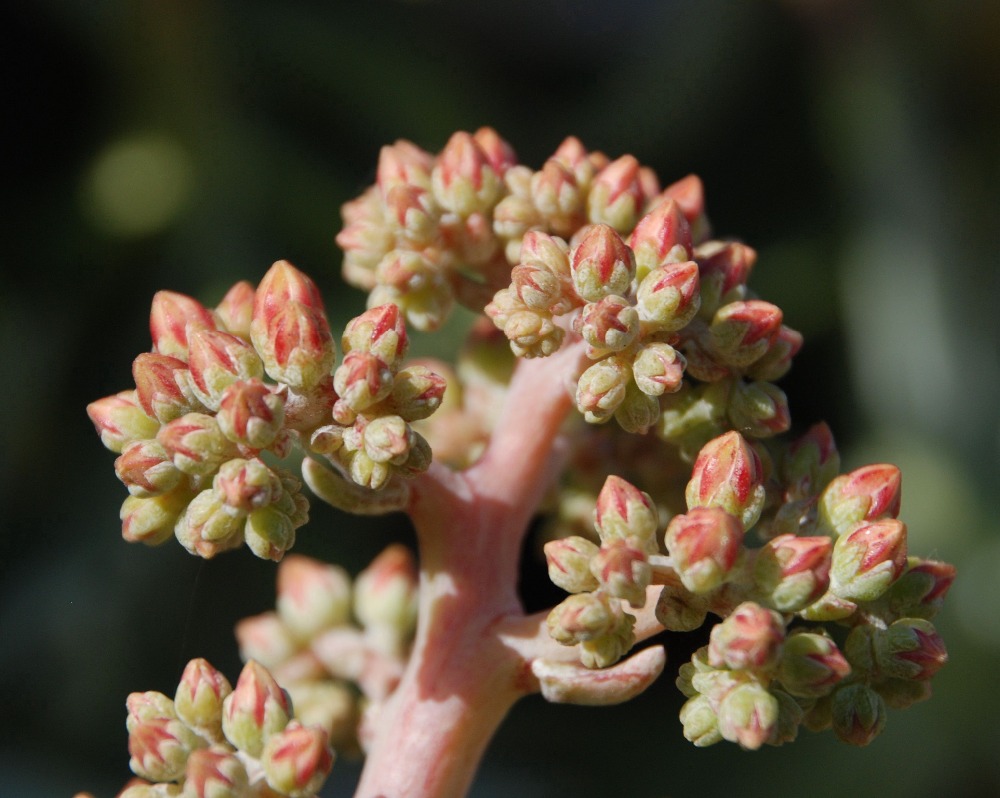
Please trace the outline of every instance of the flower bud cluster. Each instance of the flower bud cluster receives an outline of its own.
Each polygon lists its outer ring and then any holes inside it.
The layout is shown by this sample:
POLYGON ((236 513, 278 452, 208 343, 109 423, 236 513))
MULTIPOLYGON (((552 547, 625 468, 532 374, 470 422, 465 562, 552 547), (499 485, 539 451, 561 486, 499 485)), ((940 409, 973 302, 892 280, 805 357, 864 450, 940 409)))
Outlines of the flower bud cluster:
POLYGON ((114 468, 130 494, 120 510, 124 538, 159 545, 173 534, 190 553, 207 558, 245 543, 257 556, 277 560, 294 544, 296 530, 306 522, 309 509, 298 478, 266 463, 267 456, 286 457, 294 443, 299 399, 328 381, 335 349, 317 289, 311 280, 284 260, 273 265, 256 291, 247 283, 236 284, 213 311, 188 296, 162 291, 154 297, 150 320, 154 351, 139 355, 132 366, 136 388, 91 403, 87 410, 105 445, 119 454, 114 468))
POLYGON ((335 750, 350 752, 364 746, 364 717, 376 710, 394 691, 405 666, 416 623, 417 599, 417 572, 412 554, 400 544, 388 547, 353 582, 344 570, 297 554, 286 557, 278 568, 276 610, 242 620, 235 629, 243 659, 260 662, 278 676, 296 704, 296 718, 324 728, 335 750))
POLYGON ((174 795, 190 798, 252 798, 263 795, 311 798, 319 792, 332 768, 334 757, 325 729, 295 720, 290 699, 268 670, 253 659, 246 664, 235 687, 204 659, 189 661, 173 699, 158 692, 133 693, 127 699, 130 767, 141 780, 128 786, 121 795, 127 798, 174 795))
POLYGON ((331 422, 316 427, 309 436, 309 450, 324 456, 357 485, 375 490, 382 488, 394 473, 406 476, 425 471, 431 460, 430 445, 410 424, 429 417, 440 405, 446 388, 445 380, 425 366, 418 364, 403 365, 408 343, 403 315, 397 306, 391 303, 374 307, 349 322, 342 339, 344 359, 333 375, 334 400, 331 412, 331 422))

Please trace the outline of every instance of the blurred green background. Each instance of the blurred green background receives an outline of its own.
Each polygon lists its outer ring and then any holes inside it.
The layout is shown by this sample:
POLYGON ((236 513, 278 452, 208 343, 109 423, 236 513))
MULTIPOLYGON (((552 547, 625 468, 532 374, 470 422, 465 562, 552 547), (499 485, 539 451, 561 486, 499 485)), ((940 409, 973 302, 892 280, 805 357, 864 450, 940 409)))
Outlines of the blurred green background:
MULTIPOLYGON (((230 629, 237 619, 272 606, 275 569, 244 551, 204 564, 172 544, 154 550, 121 542, 116 513, 125 493, 83 410, 86 402, 130 386, 130 360, 148 347, 148 302, 158 288, 172 288, 215 303, 236 279, 257 280, 274 259, 288 258, 318 279, 337 326, 363 307, 363 296, 339 282, 338 207, 372 181, 379 146, 404 136, 436 152, 454 130, 492 125, 536 168, 570 132, 613 157, 630 151, 669 181, 693 171, 703 176, 715 230, 745 240, 761 252, 752 283, 808 340, 784 386, 799 427, 825 417, 833 424, 848 467, 884 458, 901 464, 912 551, 956 562, 961 575, 939 620, 953 660, 935 680, 935 699, 891 718, 884 736, 862 751, 805 732, 794 745, 748 754, 726 744, 699 751, 684 742, 676 715, 682 699, 668 678, 628 706, 606 709, 552 707, 535 697, 517 706, 487 755, 472 796, 659 798, 684 795, 993 796, 1000 794, 1000 526, 997 519, 1000 363, 1000 4, 991 1, 787 2, 536 0, 318 2, 245 0, 12 0, 0 12, 4 90, 4 280, 0 295, 0 355, 9 379, 0 400, 0 796, 69 796, 80 788, 111 797, 128 775, 123 700, 132 689, 172 691, 185 661, 203 655, 234 678, 240 667, 230 629)), ((399 518, 356 520, 317 507, 297 549, 359 569, 389 541, 410 535, 399 518)), ((358 768, 340 762, 325 795, 349 795, 358 768)))

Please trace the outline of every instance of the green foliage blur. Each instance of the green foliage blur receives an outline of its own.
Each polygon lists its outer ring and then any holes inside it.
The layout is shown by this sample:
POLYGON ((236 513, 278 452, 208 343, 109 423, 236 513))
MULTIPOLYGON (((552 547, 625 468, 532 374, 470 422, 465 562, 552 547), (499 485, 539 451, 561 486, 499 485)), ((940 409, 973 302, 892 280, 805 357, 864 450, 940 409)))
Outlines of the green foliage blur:
MULTIPOLYGON (((130 360, 148 347, 148 300, 167 287, 215 303, 236 279, 258 280, 274 259, 287 258, 318 279, 337 327, 363 307, 363 296, 339 280, 339 206, 372 182, 379 147, 402 136, 436 152, 454 130, 492 125, 536 168, 568 133, 613 157, 630 151, 668 182, 695 171, 703 177, 715 231, 744 239, 761 253, 751 284, 807 336, 793 373, 783 381, 798 429, 823 418, 831 422, 849 468, 880 459, 901 465, 912 552, 956 562, 960 577, 938 622, 953 660, 936 679, 934 700, 890 717, 884 736, 862 751, 805 732, 793 746, 747 754, 726 743, 701 751, 684 742, 677 714, 682 699, 668 678, 627 706, 603 709, 549 706, 536 697, 516 707, 490 750, 471 795, 586 798, 709 795, 993 796, 1000 794, 997 723, 1000 707, 1000 526, 996 513, 1000 452, 1000 223, 1000 4, 983 0, 731 2, 727 0, 536 0, 312 2, 305 0, 11 0, 0 12, 4 123, 4 279, 0 294, 0 359, 8 376, 0 410, 0 796, 49 797, 86 789, 110 797, 128 777, 124 701, 132 690, 172 691, 187 659, 203 655, 234 679, 240 666, 230 630, 237 619, 272 607, 275 569, 244 550, 203 564, 172 543, 156 550, 121 541, 116 513, 125 493, 83 410, 87 402, 130 386, 130 360)), ((411 535, 399 518, 357 520, 317 506, 296 550, 359 569, 388 543, 411 535)), ((358 765, 342 761, 324 795, 349 795, 358 765)), ((690 642, 668 651, 674 670, 690 653, 690 642)), ((421 352, 458 345, 417 339, 421 352)))

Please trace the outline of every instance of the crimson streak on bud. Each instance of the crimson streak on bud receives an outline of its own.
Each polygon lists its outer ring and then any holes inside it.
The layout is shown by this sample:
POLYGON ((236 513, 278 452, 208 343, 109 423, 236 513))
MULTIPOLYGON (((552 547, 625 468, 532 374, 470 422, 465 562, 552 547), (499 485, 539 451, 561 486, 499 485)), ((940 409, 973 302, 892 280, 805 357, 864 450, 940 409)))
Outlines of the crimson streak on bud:
POLYGON ((614 294, 621 296, 627 295, 635 273, 635 262, 633 253, 614 229, 606 224, 597 224, 590 229, 573 251, 571 257, 571 270, 573 283, 579 296, 589 302, 596 302, 606 296, 614 294))
POLYGON ((719 507, 694 507, 685 515, 678 515, 671 519, 666 532, 665 543, 673 561, 673 565, 685 587, 694 593, 707 593, 722 584, 734 567, 742 550, 743 529, 737 518, 719 507))
POLYGON ((685 494, 688 508, 712 506, 719 507, 739 519, 745 531, 754 525, 759 517, 764 501, 763 468, 758 454, 737 431, 730 431, 710 441, 703 446, 695 462, 685 494))
POLYGON ((595 526, 603 542, 636 538, 641 541, 650 555, 658 552, 655 538, 658 521, 657 514, 650 496, 622 478, 614 475, 609 475, 599 493, 594 514, 595 526))
POLYGON ((252 379, 234 383, 225 389, 222 395, 216 419, 223 434, 231 441, 259 450, 272 446, 281 431, 284 419, 284 401, 259 379, 252 379))
POLYGON ((227 739, 237 748, 256 758, 261 755, 267 738, 285 728, 292 716, 292 710, 289 698, 266 669, 253 659, 244 666, 234 690, 223 702, 222 728, 227 739))
POLYGON ((786 486, 787 498, 791 500, 806 499, 816 495, 838 474, 840 466, 840 457, 831 430, 824 421, 811 426, 808 431, 789 445, 782 464, 781 473, 786 486))
POLYGON ((785 626, 779 614, 751 602, 743 602, 728 617, 711 630, 708 659, 712 667, 751 671, 757 673, 770 671, 777 665, 785 635, 785 626))
POLYGON ((763 356, 775 340, 782 323, 782 311, 776 305, 760 300, 748 300, 729 303, 720 308, 713 318, 709 329, 713 351, 727 366, 746 367, 763 356))
POLYGON ((776 609, 782 612, 795 612, 814 602, 826 592, 829 582, 833 541, 825 536, 802 537, 786 534, 770 540, 759 550, 754 567, 755 583, 776 609))
POLYGON ((159 425, 155 418, 151 418, 140 406, 136 391, 129 390, 91 402, 87 407, 87 413, 100 436, 102 444, 111 451, 121 453, 129 443, 154 437, 159 425))
POLYGON ((115 462, 115 470, 119 478, 126 486, 133 496, 147 497, 158 495, 172 489, 180 482, 181 473, 173 464, 171 457, 157 441, 148 439, 133 442, 127 445, 115 462))
POLYGON ((651 580, 651 569, 644 550, 631 541, 623 540, 616 540, 604 544, 590 563, 591 572, 610 595, 628 601, 633 607, 640 608, 644 606, 646 598, 646 588, 651 580))
POLYGON ((175 695, 174 702, 177 714, 189 727, 203 729, 215 740, 221 740, 221 721, 223 702, 232 691, 232 687, 226 677, 204 659, 198 658, 190 660, 184 670, 175 695))
POLYGON ((150 328, 155 351, 160 354, 181 358, 187 358, 189 333, 198 329, 215 329, 215 321, 210 312, 192 297, 169 291, 159 291, 154 296, 151 309, 150 328))
POLYGON ((653 269, 642 279, 637 292, 637 307, 640 318, 660 330, 675 331, 685 327, 697 313, 700 306, 700 286, 698 266, 693 260, 684 262, 663 264, 653 269))
POLYGON ((183 381, 189 377, 186 363, 174 357, 155 353, 142 353, 133 362, 133 374, 136 384, 136 392, 139 403, 147 415, 165 423, 181 416, 195 408, 195 404, 182 390, 183 381))
POLYGON ((392 303, 387 303, 369 309, 349 322, 343 335, 342 344, 345 354, 357 351, 373 354, 390 367, 405 356, 408 346, 408 341, 404 317, 398 306, 392 303))
POLYGON ((824 635, 811 632, 802 632, 788 637, 783 646, 778 674, 782 687, 791 695, 801 698, 819 698, 826 695, 851 672, 851 667, 832 639, 824 635))
POLYGON ((870 521, 886 516, 893 518, 898 516, 901 500, 901 473, 896 466, 889 464, 872 464, 833 479, 825 489, 820 500, 820 520, 835 533, 841 534, 847 529, 862 521, 870 521))
POLYGON ((197 390, 198 397, 208 408, 217 409, 222 392, 235 381, 263 377, 263 365, 258 355, 248 343, 238 336, 216 330, 201 329, 193 332, 189 339, 189 355, 188 362, 192 380, 197 390))
POLYGON ((249 793, 249 779, 244 765, 236 754, 226 749, 216 747, 194 751, 188 759, 184 782, 183 798, 241 798, 249 793))
POLYGON ((550 541, 545 544, 544 551, 548 567, 549 578, 557 586, 570 593, 579 593, 596 590, 599 585, 597 578, 590 572, 590 562, 599 552, 599 547, 591 541, 579 536, 569 537, 550 541))
POLYGON ((296 798, 303 798, 314 795, 319 791, 332 768, 334 757, 326 731, 317 726, 306 727, 296 721, 291 721, 286 728, 268 739, 261 758, 268 785, 280 793, 296 798))
POLYGON ((588 217, 592 223, 610 226, 623 234, 633 228, 644 198, 639 163, 632 155, 625 155, 603 168, 594 179, 587 201, 587 209, 588 217))
POLYGON ((244 339, 249 339, 254 303, 254 288, 248 281, 240 281, 230 288, 221 302, 216 308, 216 313, 225 330, 244 339))
POLYGON ((905 618, 896 621, 884 632, 876 636, 875 655, 880 670, 887 675, 898 678, 920 681, 929 680, 947 663, 948 655, 943 641, 931 622, 921 619, 905 618))
POLYGON ((689 261, 692 255, 692 243, 690 226, 677 202, 668 198, 661 202, 649 213, 639 220, 629 239, 629 245, 635 253, 640 279, 647 273, 670 260, 679 261, 689 261))
POLYGON ((502 187, 500 180, 483 151, 472 135, 461 131, 453 134, 440 154, 431 174, 434 197, 442 207, 462 217, 489 211, 499 198, 502 187))
POLYGON ((902 573, 907 563, 907 540, 905 524, 895 519, 884 519, 868 523, 861 523, 848 533, 840 536, 834 546, 831 571, 831 591, 839 597, 851 601, 871 601, 879 597, 902 573))

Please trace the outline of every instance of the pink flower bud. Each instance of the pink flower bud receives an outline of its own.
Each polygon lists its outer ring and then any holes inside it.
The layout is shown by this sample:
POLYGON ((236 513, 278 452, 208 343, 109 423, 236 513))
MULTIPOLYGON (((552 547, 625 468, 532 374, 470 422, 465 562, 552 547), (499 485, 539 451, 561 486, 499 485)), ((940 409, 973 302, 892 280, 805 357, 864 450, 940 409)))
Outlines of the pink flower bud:
POLYGON ((285 416, 283 399, 257 378, 231 384, 222 394, 216 419, 223 434, 231 441, 257 450, 269 448, 276 442, 282 430, 285 416))
MULTIPOLYGON (((378 263, 395 246, 395 236, 392 227, 384 222, 382 217, 385 209, 380 201, 375 201, 375 209, 371 211, 372 216, 361 216, 353 221, 348 222, 350 202, 342 207, 342 214, 345 218, 345 225, 335 237, 336 244, 344 251, 342 274, 347 283, 370 292, 376 283, 375 270, 378 263)), ((363 195, 357 202, 365 200, 367 195, 363 195)))
POLYGON ((560 277, 543 264, 530 262, 516 265, 511 273, 511 287, 521 301, 527 307, 535 311, 553 312, 568 304, 563 299, 564 284, 560 277))
POLYGON ((682 329, 694 318, 700 306, 700 284, 697 264, 691 261, 668 263, 656 267, 643 278, 637 292, 637 307, 640 318, 660 330, 673 331, 682 329))
POLYGON ((370 309, 349 321, 341 341, 345 354, 355 351, 373 354, 386 364, 391 367, 405 356, 408 346, 408 340, 404 318, 397 305, 390 302, 370 309))
POLYGON ((628 383, 631 381, 631 367, 621 356, 613 355, 596 362, 584 371, 578 381, 575 399, 577 407, 584 415, 586 420, 591 423, 602 423, 610 419, 625 398, 628 383))
POLYGON ((754 567, 754 580, 757 587, 768 599, 773 607, 782 612, 795 612, 816 601, 826 592, 829 582, 833 541, 825 536, 803 537, 785 534, 768 541, 758 552, 754 567))
POLYGON ((502 177, 510 167, 516 165, 518 161, 516 153, 510 144, 506 141, 492 127, 484 126, 475 131, 473 138, 484 154, 490 165, 496 174, 502 177))
POLYGON ((603 543, 608 543, 617 540, 637 539, 642 542, 647 554, 657 554, 657 546, 655 538, 658 522, 657 512, 650 496, 622 478, 614 475, 608 475, 599 494, 594 513, 594 523, 603 543))
POLYGON ((222 464, 213 481, 213 492, 235 514, 246 514, 255 509, 273 504, 279 501, 284 492, 280 479, 264 462, 256 458, 250 459, 234 458, 222 464))
POLYGON ((391 393, 393 386, 393 376, 388 366, 373 354, 355 350, 346 355, 343 362, 334 373, 334 388, 343 401, 355 411, 359 412, 385 398, 391 393))
POLYGON ((278 568, 276 609, 285 625, 300 640, 309 640, 324 629, 344 625, 349 622, 351 610, 351 584, 349 576, 342 568, 299 555, 286 556, 278 568))
POLYGON ((189 754, 194 750, 205 746, 205 742, 179 720, 172 701, 159 692, 131 693, 126 702, 128 713, 126 725, 129 732, 130 769, 139 776, 154 781, 173 781, 182 774, 189 754))
POLYGON ((653 210, 639 220, 629 239, 629 245, 634 252, 640 279, 647 273, 669 261, 679 262, 691 260, 692 253, 691 229, 677 202, 668 198, 655 206, 653 210))
POLYGON ((763 467, 757 453, 737 431, 730 431, 710 441, 702 447, 693 467, 692 477, 687 486, 685 496, 689 508, 713 506, 719 507, 739 519, 745 531, 753 526, 759 517, 765 499, 763 467))
POLYGON ((898 516, 901 500, 901 473, 896 466, 889 464, 875 464, 862 467, 834 479, 826 488, 820 498, 819 512, 821 522, 838 534, 860 522, 873 520, 887 516, 893 518, 898 516))
POLYGON ((640 330, 639 317, 635 309, 621 296, 609 295, 595 302, 588 303, 576 319, 574 327, 589 345, 588 354, 591 358, 599 357, 609 352, 618 352, 624 350, 636 339, 640 330))
POLYGON ((685 515, 678 515, 671 519, 666 531, 665 542, 675 569, 685 587, 695 593, 705 593, 713 590, 724 582, 736 564, 742 550, 743 530, 738 519, 718 506, 694 507, 685 515))
POLYGON ((644 199, 640 175, 640 167, 638 162, 632 155, 625 155, 603 168, 595 177, 587 199, 587 214, 590 221, 595 224, 607 225, 624 234, 633 228, 644 199))
POLYGON ((164 542, 173 534, 175 524, 191 498, 191 493, 184 484, 169 492, 159 495, 146 498, 131 496, 124 501, 120 511, 120 518, 122 522, 122 535, 125 540, 131 542, 142 542, 148 545, 158 545, 164 542))
POLYGON ((136 385, 136 393, 140 406, 147 415, 165 423, 196 409, 197 403, 182 388, 189 376, 187 366, 184 362, 174 357, 153 353, 142 353, 135 359, 132 370, 136 385))
MULTIPOLYGON (((398 228, 397 234, 413 245, 430 245, 439 230, 433 209, 433 199, 426 190, 411 185, 395 185, 387 192, 384 198, 385 218, 398 228)), ((363 236, 366 226, 362 223, 353 226, 354 230, 363 236)), ((356 242, 347 237, 344 243, 350 248, 358 248, 356 242)))
POLYGON ((791 421, 787 398, 783 391, 774 384, 767 382, 759 382, 748 383, 742 380, 737 380, 731 393, 728 408, 728 415, 733 427, 747 437, 758 438, 766 438, 786 432, 791 427, 791 421))
MULTIPOLYGON (((736 289, 741 289, 745 286, 756 260, 757 254, 753 249, 739 242, 729 242, 707 254, 699 254, 698 260, 701 274, 702 292, 705 305, 711 312, 718 308, 719 304, 736 289)), ((743 297, 740 292, 736 297, 743 297)))
POLYGON ((645 345, 640 349, 632 365, 633 376, 638 387, 645 394, 655 397, 667 393, 674 393, 680 389, 683 381, 685 359, 671 345, 661 342, 654 342, 645 345))
POLYGON ((157 440, 171 456, 176 467, 185 473, 196 476, 206 476, 212 473, 224 462, 237 454, 236 445, 223 434, 215 417, 200 413, 189 413, 164 425, 157 434, 157 440))
POLYGON ((884 519, 872 522, 864 522, 839 537, 834 546, 831 571, 831 591, 840 598, 852 601, 871 601, 879 597, 902 574, 907 562, 907 540, 905 524, 895 519, 884 519))
POLYGON ((703 183, 697 175, 692 174, 667 186, 661 193, 662 198, 674 200, 690 225, 694 227, 703 219, 705 212, 705 203, 703 183))
POLYGON ((189 353, 188 363, 191 375, 199 400, 209 408, 216 410, 223 391, 235 381, 263 377, 263 365, 260 358, 251 346, 240 337, 216 330, 201 329, 193 331, 189 339, 189 353))
POLYGON ((87 413, 100 436, 104 446, 114 452, 121 453, 129 443, 154 437, 159 426, 159 422, 147 415, 140 405, 136 390, 126 391, 91 402, 87 407, 87 413))
POLYGON ((597 578, 590 572, 590 561, 599 553, 599 547, 591 541, 579 536, 572 536, 547 542, 544 547, 544 553, 547 561, 549 578, 557 586, 570 593, 578 593, 596 590, 598 586, 597 578))
POLYGON ((252 285, 246 281, 240 281, 231 287, 215 310, 217 317, 222 323, 224 330, 245 339, 249 339, 253 312, 255 291, 252 285))
POLYGON ((462 217, 478 212, 483 213, 489 212, 499 199, 503 185, 483 151, 470 134, 461 131, 452 135, 439 157, 431 175, 434 197, 443 208, 462 217))
POLYGON ((285 728, 292 716, 292 709, 289 697, 265 668, 253 659, 244 666, 234 690, 223 702, 222 727, 227 740, 237 748, 253 757, 260 757, 268 738, 285 728))
POLYGON ((132 496, 147 497, 161 494, 172 489, 180 483, 182 474, 174 465, 170 456, 164 448, 155 440, 142 440, 129 443, 115 462, 115 471, 119 478, 126 486, 132 496))
MULTIPOLYGON (((267 612, 242 619, 237 622, 234 632, 239 647, 240 657, 245 661, 254 660, 267 669, 277 669, 290 660, 301 648, 301 641, 294 639, 280 617, 274 612, 267 612)), ((296 678, 300 678, 301 674, 296 672, 296 678)))
POLYGON ((930 680, 948 660, 948 655, 943 641, 933 625, 925 619, 905 618, 896 621, 886 630, 876 636, 875 649, 876 661, 881 672, 891 677, 920 681, 930 680))
POLYGON ((399 645, 411 635, 416 625, 418 593, 418 574, 415 560, 409 549, 399 544, 394 544, 383 550, 355 580, 354 591, 354 613, 365 629, 373 630, 383 642, 392 645, 399 645))
POLYGON ((393 145, 381 147, 376 176, 378 186, 384 196, 396 185, 409 185, 426 189, 430 188, 430 174, 433 163, 433 156, 414 144, 406 140, 398 140, 393 145))
POLYGON ((298 390, 308 390, 315 387, 331 373, 336 356, 335 345, 324 313, 301 303, 293 301, 275 312, 266 328, 259 324, 255 314, 253 330, 253 342, 261 356, 268 375, 277 381, 285 383, 298 390))
POLYGON ((834 732, 841 741, 858 746, 866 746, 880 734, 886 722, 886 706, 881 696, 871 688, 861 682, 839 686, 833 694, 832 715, 832 724, 834 732))
POLYGON ((446 392, 447 384, 444 378, 425 366, 415 364, 401 370, 395 377, 391 395, 392 406, 398 416, 406 421, 411 422, 429 417, 441 404, 446 392))
POLYGON ((782 324, 769 349, 747 369, 746 374, 750 379, 772 382, 781 378, 790 370, 793 359, 803 345, 803 336, 795 330, 782 324))
POLYGON ((573 283, 579 296, 586 301, 595 302, 609 295, 627 296, 635 273, 635 260, 632 252, 614 229, 606 224, 598 224, 591 227, 571 254, 571 270, 573 283))
POLYGON ((785 453, 781 469, 781 475, 786 487, 786 495, 790 500, 807 499, 816 495, 839 473, 840 457, 830 429, 824 421, 810 427, 808 431, 789 445, 785 453))
POLYGON ((317 726, 306 727, 293 720, 286 728, 268 739, 261 757, 261 761, 268 785, 273 789, 292 798, 304 798, 315 795, 321 788, 333 766, 334 756, 325 731, 317 726))
POLYGON ((614 540, 602 545, 598 553, 590 562, 591 572, 610 595, 628 601, 633 607, 640 608, 644 606, 646 598, 646 588, 650 583, 652 574, 646 552, 638 546, 627 540, 614 540))
POLYGON ((793 696, 806 699, 817 698, 828 695, 837 684, 850 674, 851 668, 833 640, 825 635, 809 632, 789 635, 784 644, 777 677, 785 690, 793 696))
POLYGON ((543 266, 553 274, 557 276, 567 285, 571 285, 568 248, 565 242, 561 239, 536 230, 531 230, 525 234, 521 245, 520 256, 520 262, 526 264, 533 264, 543 266))
POLYGON ((242 798, 249 793, 249 779, 245 767, 239 757, 233 752, 220 747, 199 750, 192 753, 187 762, 185 773, 183 798, 242 798))
POLYGON ((215 320, 207 309, 191 297, 170 291, 159 291, 154 295, 150 318, 150 327, 155 353, 185 359, 188 352, 188 337, 191 332, 200 328, 215 329, 215 320))
POLYGON ((190 727, 203 730, 213 740, 221 739, 221 722, 223 701, 233 690, 226 677, 204 659, 197 658, 190 660, 184 670, 175 695, 174 702, 178 717, 190 727))
POLYGON ((769 740, 777 727, 779 716, 779 706, 777 700, 764 686, 754 682, 749 682, 731 689, 720 702, 718 710, 718 723, 721 736, 747 750, 756 750, 769 740))
POLYGON ((570 135, 562 142, 551 158, 560 163, 571 171, 577 183, 582 187, 589 187, 595 173, 607 165, 607 159, 598 153, 588 153, 580 140, 570 135))
POLYGON ((619 600, 611 597, 602 592, 572 594, 548 614, 547 623, 549 632, 553 639, 564 645, 574 645, 581 642, 595 640, 608 635, 618 627, 623 611, 619 600))
POLYGON ((534 173, 531 182, 531 194, 534 207, 550 221, 550 228, 562 234, 570 234, 582 225, 583 194, 574 174, 570 168, 551 157, 539 172, 534 173))
POLYGON ((728 303, 717 311, 709 328, 712 350, 724 364, 735 367, 746 367, 765 354, 771 346, 781 326, 782 316, 781 309, 772 304, 758 299, 728 303))
POLYGON ((728 617, 712 629, 708 651, 709 664, 716 668, 725 668, 763 673, 771 670, 777 665, 785 637, 785 626, 779 613, 764 608, 753 602, 743 602, 728 617))

